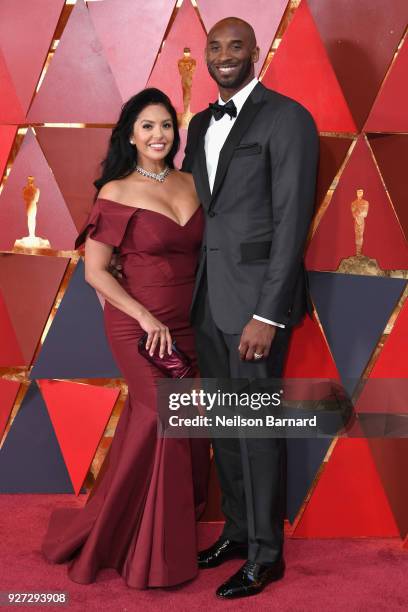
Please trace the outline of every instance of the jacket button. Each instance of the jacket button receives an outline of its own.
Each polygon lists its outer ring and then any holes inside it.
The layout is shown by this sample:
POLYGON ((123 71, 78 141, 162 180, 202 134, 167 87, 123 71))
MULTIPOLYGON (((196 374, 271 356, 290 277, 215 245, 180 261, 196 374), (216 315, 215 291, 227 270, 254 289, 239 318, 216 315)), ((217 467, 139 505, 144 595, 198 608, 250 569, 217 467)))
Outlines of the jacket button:
POLYGON ((208 213, 209 218, 210 217, 212 217, 216 216, 216 212, 215 212, 212 210, 211 209, 208 213))
POLYGON ((205 246, 203 246, 203 252, 206 252, 207 251, 207 247, 205 246))

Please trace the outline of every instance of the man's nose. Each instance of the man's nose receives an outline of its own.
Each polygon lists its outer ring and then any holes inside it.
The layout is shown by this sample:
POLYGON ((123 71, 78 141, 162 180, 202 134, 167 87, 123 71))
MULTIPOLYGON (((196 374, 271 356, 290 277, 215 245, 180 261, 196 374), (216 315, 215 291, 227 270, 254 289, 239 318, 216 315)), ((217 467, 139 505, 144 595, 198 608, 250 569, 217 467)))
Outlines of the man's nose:
POLYGON ((218 61, 221 62, 231 59, 231 55, 230 51, 228 47, 221 47, 218 54, 218 61))

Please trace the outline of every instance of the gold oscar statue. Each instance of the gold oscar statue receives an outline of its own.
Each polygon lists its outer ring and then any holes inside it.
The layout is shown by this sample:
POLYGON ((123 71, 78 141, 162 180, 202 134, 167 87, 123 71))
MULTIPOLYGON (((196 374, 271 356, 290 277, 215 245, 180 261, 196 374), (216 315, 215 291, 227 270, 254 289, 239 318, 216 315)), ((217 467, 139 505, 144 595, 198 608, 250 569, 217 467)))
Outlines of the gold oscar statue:
POLYGON ((356 254, 341 261, 336 271, 341 273, 350 274, 357 274, 387 277, 402 278, 408 278, 408 271, 404 270, 382 270, 375 258, 371 258, 362 254, 362 250, 364 241, 365 221, 368 215, 370 206, 369 202, 363 198, 365 191, 361 188, 357 188, 356 191, 357 198, 351 202, 350 208, 354 221, 354 230, 356 254))
POLYGON ((369 203, 367 200, 363 199, 364 191, 363 189, 356 189, 357 198, 351 204, 351 211, 354 218, 355 241, 356 247, 356 255, 361 257, 364 237, 365 222, 365 218, 367 217, 369 209, 369 203))
POLYGON ((354 229, 356 254, 341 261, 337 271, 343 273, 371 275, 380 276, 385 276, 384 272, 379 266, 376 260, 362 254, 363 243, 364 239, 365 221, 369 211, 369 202, 363 198, 364 191, 361 187, 356 190, 357 199, 353 200, 350 206, 351 211, 354 221, 354 229))
POLYGON ((35 184, 35 180, 33 176, 28 176, 26 185, 22 191, 26 209, 29 235, 16 240, 14 245, 15 247, 34 248, 49 248, 50 244, 48 240, 35 236, 37 209, 37 205, 40 195, 40 189, 35 184))
POLYGON ((181 76, 181 81, 183 96, 183 113, 178 113, 178 118, 179 126, 186 129, 193 115, 191 112, 190 107, 192 91, 192 85, 193 77, 196 67, 196 60, 191 57, 191 50, 187 46, 184 50, 183 58, 178 61, 178 69, 181 76))

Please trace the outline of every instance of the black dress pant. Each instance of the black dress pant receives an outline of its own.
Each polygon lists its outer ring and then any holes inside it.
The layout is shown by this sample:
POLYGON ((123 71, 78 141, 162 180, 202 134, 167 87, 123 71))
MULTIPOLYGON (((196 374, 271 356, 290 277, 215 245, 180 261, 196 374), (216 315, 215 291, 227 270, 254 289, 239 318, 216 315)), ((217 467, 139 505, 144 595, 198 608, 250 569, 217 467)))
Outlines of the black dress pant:
MULTIPOLYGON (((235 541, 249 543, 249 560, 265 564, 274 562, 281 556, 283 547, 283 529, 286 506, 286 440, 279 438, 254 438, 240 436, 233 438, 213 438, 212 443, 222 495, 222 509, 226 520, 222 536, 235 541)), ((268 358, 257 361, 241 361, 238 350, 241 334, 226 334, 217 327, 212 317, 208 296, 207 279, 204 273, 199 289, 192 318, 196 336, 199 369, 203 378, 264 379, 281 377, 291 331, 291 328, 278 328, 268 358)))

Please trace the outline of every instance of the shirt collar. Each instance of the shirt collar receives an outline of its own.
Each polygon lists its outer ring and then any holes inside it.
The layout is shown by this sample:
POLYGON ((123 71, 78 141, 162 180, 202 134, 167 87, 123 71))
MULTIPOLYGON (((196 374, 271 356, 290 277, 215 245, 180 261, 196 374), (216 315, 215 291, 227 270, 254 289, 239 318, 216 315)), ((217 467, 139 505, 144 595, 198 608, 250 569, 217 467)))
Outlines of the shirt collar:
MULTIPOLYGON (((249 96, 252 91, 259 81, 255 76, 249 83, 235 94, 230 100, 234 100, 233 101, 237 109, 237 114, 239 113, 246 100, 249 96)), ((222 99, 219 94, 218 103, 221 105, 227 104, 222 99)))

